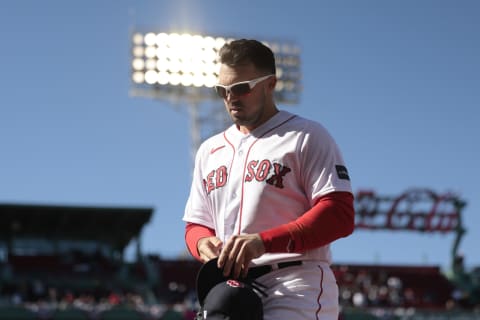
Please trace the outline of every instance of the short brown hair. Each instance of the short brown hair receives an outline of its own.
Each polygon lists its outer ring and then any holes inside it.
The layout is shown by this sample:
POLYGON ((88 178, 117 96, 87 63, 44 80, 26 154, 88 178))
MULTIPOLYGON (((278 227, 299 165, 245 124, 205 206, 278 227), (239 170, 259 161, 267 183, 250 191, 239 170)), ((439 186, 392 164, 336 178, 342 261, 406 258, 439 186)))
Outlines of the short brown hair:
POLYGON ((219 51, 220 63, 225 64, 231 67, 234 67, 251 63, 255 66, 256 69, 267 72, 271 74, 276 74, 275 58, 271 49, 262 43, 256 40, 244 39, 235 40, 225 44, 219 51))

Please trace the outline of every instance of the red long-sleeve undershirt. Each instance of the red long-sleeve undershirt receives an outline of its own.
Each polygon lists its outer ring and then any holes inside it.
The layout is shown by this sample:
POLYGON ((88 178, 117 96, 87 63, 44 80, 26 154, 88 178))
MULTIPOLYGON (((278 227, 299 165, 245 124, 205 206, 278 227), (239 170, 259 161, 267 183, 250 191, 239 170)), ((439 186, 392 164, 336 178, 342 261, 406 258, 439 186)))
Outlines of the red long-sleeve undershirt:
MULTIPOLYGON (((314 206, 294 221, 260 232, 260 236, 264 243, 266 251, 270 253, 301 252, 328 244, 342 237, 346 237, 354 231, 354 214, 353 195, 348 192, 332 192, 320 198, 314 206)), ((216 235, 214 230, 199 224, 187 223, 185 233, 185 241, 190 252, 196 259, 201 260, 197 248, 198 241, 202 238, 216 235)))
POLYGON ((187 223, 185 231, 185 241, 188 249, 194 258, 202 262, 202 261, 198 252, 197 245, 198 241, 202 238, 213 236, 215 236, 215 231, 212 229, 202 225, 193 223, 187 223))

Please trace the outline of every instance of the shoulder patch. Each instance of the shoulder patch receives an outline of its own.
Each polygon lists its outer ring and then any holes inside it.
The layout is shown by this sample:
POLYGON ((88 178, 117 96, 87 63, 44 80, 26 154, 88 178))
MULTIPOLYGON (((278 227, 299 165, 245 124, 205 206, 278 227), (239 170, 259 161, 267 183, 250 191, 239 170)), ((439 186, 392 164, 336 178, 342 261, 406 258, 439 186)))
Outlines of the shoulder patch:
POLYGON ((347 180, 351 180, 350 179, 347 168, 345 166, 341 165, 336 165, 336 171, 339 179, 347 180))

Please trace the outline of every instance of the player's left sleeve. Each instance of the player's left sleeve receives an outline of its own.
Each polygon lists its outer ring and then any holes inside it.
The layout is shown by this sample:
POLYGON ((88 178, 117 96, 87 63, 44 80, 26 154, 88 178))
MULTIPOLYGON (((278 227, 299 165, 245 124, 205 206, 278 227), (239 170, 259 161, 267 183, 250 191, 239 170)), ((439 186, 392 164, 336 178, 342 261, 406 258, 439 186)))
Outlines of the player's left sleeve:
POLYGON ((294 221, 259 233, 265 245, 266 252, 275 253, 293 252, 298 253, 323 246, 343 237, 350 235, 354 229, 354 199, 352 194, 347 192, 332 192, 320 198, 317 204, 294 221))
POLYGON ((309 129, 300 147, 303 183, 305 187, 306 194, 310 201, 312 207, 321 197, 333 192, 347 192, 352 193, 350 176, 342 154, 337 144, 327 130, 321 126, 317 126, 311 123, 309 129))

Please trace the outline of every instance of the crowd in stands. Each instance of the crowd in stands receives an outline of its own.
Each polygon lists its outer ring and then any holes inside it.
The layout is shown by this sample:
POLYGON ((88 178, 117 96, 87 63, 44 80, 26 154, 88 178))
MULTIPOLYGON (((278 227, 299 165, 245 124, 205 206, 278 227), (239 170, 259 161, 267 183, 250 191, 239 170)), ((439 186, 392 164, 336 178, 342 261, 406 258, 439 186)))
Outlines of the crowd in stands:
MULTIPOLYGON (((174 261, 161 259, 157 257, 150 257, 145 261, 129 265, 125 272, 120 265, 112 269, 112 265, 108 265, 108 273, 115 269, 115 274, 120 275, 120 280, 130 278, 138 285, 120 281, 115 285, 106 283, 114 279, 111 274, 102 273, 108 281, 86 284, 85 273, 93 268, 88 261, 83 261, 84 267, 68 274, 72 282, 48 281, 59 277, 53 271, 46 278, 44 273, 28 273, 26 266, 21 263, 22 268, 15 269, 15 265, 4 263, 1 267, 0 308, 10 306, 20 306, 32 312, 38 320, 50 320, 58 310, 77 310, 86 315, 86 319, 103 320, 106 313, 117 309, 132 310, 143 320, 193 320, 198 306, 195 296, 195 277, 200 265, 196 261, 184 260, 174 261), (148 286, 149 271, 154 270, 158 273, 154 285, 148 286), (71 286, 76 275, 80 280, 80 285, 71 286), (32 276, 23 277, 25 271, 32 276)), ((465 303, 465 297, 442 273, 437 267, 373 266, 334 265, 333 269, 339 285, 341 308, 364 308, 449 310, 457 308, 470 309, 479 309, 479 305, 473 305, 465 303)), ((29 268, 38 269, 34 262, 29 268)))
POLYGON ((58 311, 75 311, 89 320, 100 320, 107 319, 107 315, 111 313, 111 319, 115 319, 115 310, 122 313, 131 312, 129 319, 156 320, 193 320, 197 309, 194 287, 196 269, 200 265, 192 261, 181 263, 150 258, 138 262, 124 263, 96 254, 88 255, 77 251, 61 255, 9 256, 8 261, 0 262, 0 320, 7 309, 16 308, 27 310, 38 320, 51 320, 58 311), (168 279, 167 283, 160 281, 160 277, 168 279))
MULTIPOLYGON (((0 302, 0 314, 3 306, 18 306, 26 309, 35 314, 35 318, 41 320, 53 319, 55 312, 59 310, 76 310, 85 315, 85 319, 103 319, 103 315, 116 310, 123 312, 127 310, 133 311, 139 316, 138 319, 153 320, 172 320, 176 319, 181 320, 193 320, 195 315, 195 301, 185 296, 182 301, 160 301, 152 303, 147 303, 146 299, 142 293, 131 291, 113 291, 101 296, 97 293, 68 290, 62 291, 49 287, 41 294, 22 296, 21 290, 10 292, 2 291, 2 299, 0 302)), ((40 287, 39 283, 31 285, 36 285, 40 287)))

